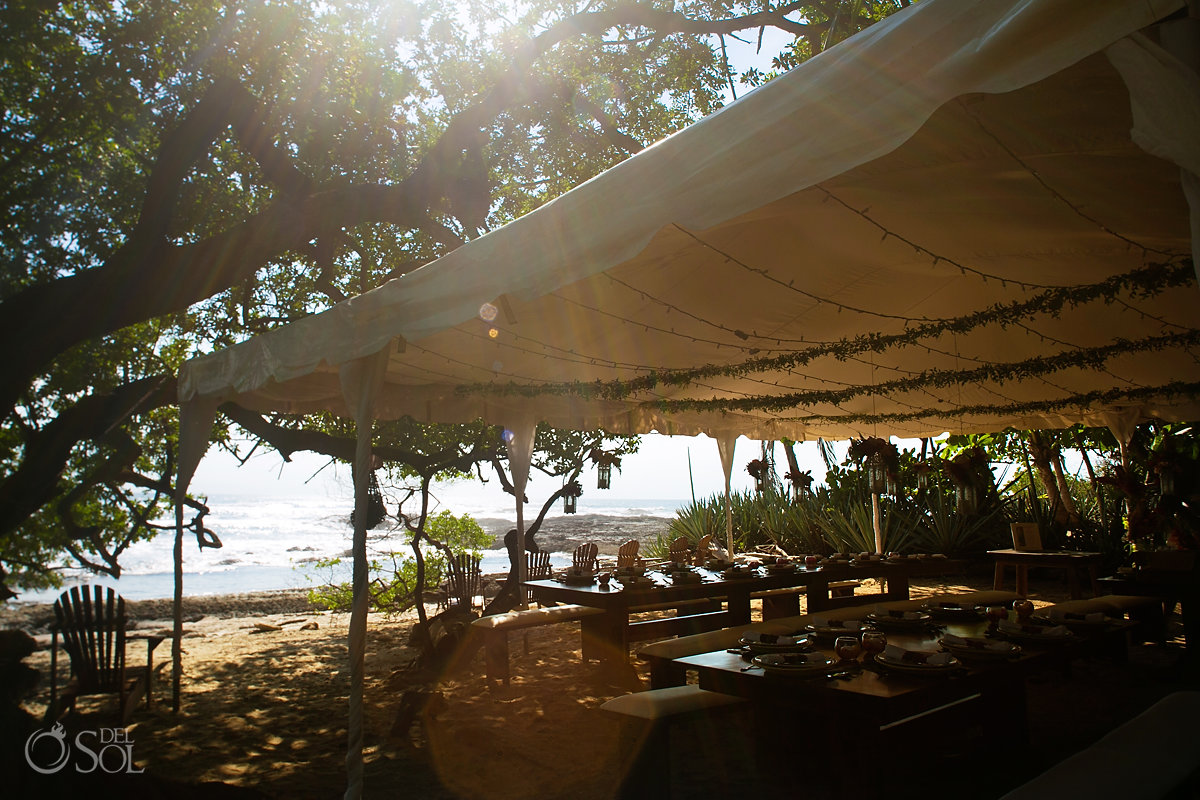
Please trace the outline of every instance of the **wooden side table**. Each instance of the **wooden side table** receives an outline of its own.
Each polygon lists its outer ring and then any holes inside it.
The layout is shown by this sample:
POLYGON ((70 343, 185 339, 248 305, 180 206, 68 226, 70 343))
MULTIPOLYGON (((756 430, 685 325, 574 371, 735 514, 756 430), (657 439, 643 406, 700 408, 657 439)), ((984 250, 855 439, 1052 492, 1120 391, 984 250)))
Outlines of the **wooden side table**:
POLYGON ((1016 592, 1024 597, 1028 595, 1028 568, 1032 566, 1065 569, 1071 599, 1083 598, 1080 576, 1085 570, 1091 586, 1092 596, 1097 596, 1099 592, 1097 568, 1102 563, 1102 554, 1097 552, 1057 551, 1023 551, 1011 549, 989 551, 995 562, 993 588, 997 590, 1003 589, 1005 568, 1011 566, 1016 569, 1016 592))

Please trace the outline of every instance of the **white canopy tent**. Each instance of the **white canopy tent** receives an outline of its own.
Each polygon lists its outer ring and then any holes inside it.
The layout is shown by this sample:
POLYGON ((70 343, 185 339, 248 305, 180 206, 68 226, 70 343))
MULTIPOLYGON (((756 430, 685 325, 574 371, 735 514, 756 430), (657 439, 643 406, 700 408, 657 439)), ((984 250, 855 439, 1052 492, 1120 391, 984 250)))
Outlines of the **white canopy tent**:
MULTIPOLYGON (((394 281, 324 312, 187 363, 179 374, 182 409, 181 492, 202 455, 217 406, 227 400, 252 409, 353 415, 369 433, 370 419, 409 415, 423 421, 487 420, 514 429, 522 459, 535 423, 625 433, 710 434, 728 445, 739 434, 762 439, 902 435, 1107 424, 1125 431, 1140 420, 1200 418, 1200 337, 1193 249, 1200 221, 1200 81, 1185 49, 1198 48, 1194 19, 1156 24, 1183 7, 1183 0, 923 0, 518 220, 394 281)), ((361 789, 360 721, 351 731, 351 796, 361 789)), ((352 662, 361 673, 362 597, 352 624, 352 662)))

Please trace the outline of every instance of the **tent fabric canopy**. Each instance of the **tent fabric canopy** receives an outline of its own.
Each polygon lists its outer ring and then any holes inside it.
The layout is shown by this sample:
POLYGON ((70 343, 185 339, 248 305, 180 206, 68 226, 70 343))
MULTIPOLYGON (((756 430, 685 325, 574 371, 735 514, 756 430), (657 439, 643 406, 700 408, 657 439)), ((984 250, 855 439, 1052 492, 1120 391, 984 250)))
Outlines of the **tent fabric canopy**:
POLYGON ((1182 187, 1200 168, 1200 80, 1143 30, 1180 8, 1179 1, 1104 2, 928 0, 902 11, 531 213, 407 275, 326 311, 185 364, 180 375, 181 401, 211 410, 226 399, 255 410, 347 412, 338 366, 386 350, 389 364, 374 408, 381 419, 409 415, 421 421, 509 420, 531 416, 559 427, 798 440, 873 435, 916 436, 1152 418, 1189 419, 1200 416, 1191 210, 1182 187))

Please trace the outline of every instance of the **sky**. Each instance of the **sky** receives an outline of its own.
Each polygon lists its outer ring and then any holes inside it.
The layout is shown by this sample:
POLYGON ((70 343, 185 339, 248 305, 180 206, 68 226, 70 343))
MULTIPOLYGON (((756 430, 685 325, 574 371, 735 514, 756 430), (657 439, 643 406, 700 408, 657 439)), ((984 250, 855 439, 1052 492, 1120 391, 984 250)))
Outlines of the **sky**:
MULTIPOLYGON (((724 478, 715 440, 704 436, 686 437, 646 434, 638 453, 623 459, 621 471, 613 471, 612 497, 627 499, 677 499, 704 498, 724 491, 724 478)), ((226 496, 297 496, 316 492, 328 496, 353 496, 348 466, 333 467, 324 456, 297 454, 289 464, 276 453, 264 451, 244 465, 214 448, 202 463, 191 485, 194 492, 226 496)), ((749 45, 728 37, 727 50, 737 72, 753 67, 769 72, 771 57, 792 37, 771 27, 763 32, 761 51, 757 44, 757 31, 748 33, 749 45)), ((731 482, 734 491, 748 490, 754 484, 744 465, 761 454, 760 443, 741 437, 736 446, 731 482)), ((825 469, 815 442, 797 444, 796 452, 801 470, 808 470, 819 484, 824 481, 825 469)), ((780 445, 776 445, 775 458, 780 476, 787 471, 786 458, 780 445)), ((593 469, 584 474, 585 485, 596 485, 593 469)), ((839 457, 844 455, 845 444, 837 448, 839 457)), ((896 441, 902 447, 920 446, 896 441)))
MULTIPOLYGON (((688 437, 648 434, 643 437, 639 452, 623 458, 621 469, 613 473, 611 496, 626 499, 691 499, 694 487, 696 499, 723 492, 724 480, 716 440, 704 436, 688 437)), ((328 458, 309 453, 296 454, 289 464, 275 452, 263 450, 241 466, 233 458, 214 447, 205 458, 191 484, 193 492, 211 495, 280 497, 313 494, 328 496, 352 496, 350 471, 347 465, 327 465, 328 458)), ((741 437, 736 446, 731 481, 733 490, 747 490, 753 485, 744 465, 761 455, 761 443, 741 437)), ((825 470, 815 442, 797 444, 796 452, 802 470, 810 470, 817 482, 823 482, 825 470)), ((777 472, 781 475, 788 470, 782 446, 776 445, 777 472)), ((595 484, 595 472, 589 468, 584 477, 586 486, 595 484)), ((838 448, 839 455, 844 454, 844 445, 838 448)))

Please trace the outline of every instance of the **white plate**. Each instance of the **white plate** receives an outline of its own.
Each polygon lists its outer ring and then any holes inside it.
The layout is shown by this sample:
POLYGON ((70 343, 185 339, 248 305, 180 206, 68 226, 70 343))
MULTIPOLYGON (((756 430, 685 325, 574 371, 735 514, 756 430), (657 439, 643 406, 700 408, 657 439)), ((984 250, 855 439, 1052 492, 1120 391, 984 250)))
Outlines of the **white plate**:
MULTIPOLYGON (((1064 643, 1076 639, 1075 634, 1069 629, 1063 634, 1048 635, 1034 630, 1007 630, 1001 629, 996 632, 1008 640, 1031 643, 1064 643)), ((1043 629, 1047 627, 1058 627, 1056 626, 1044 626, 1030 625, 1024 627, 1043 629)))
POLYGON ((872 612, 866 615, 866 619, 881 628, 891 628, 897 630, 901 629, 908 630, 923 627, 932 622, 931 614, 921 612, 915 617, 908 618, 904 617, 896 617, 886 614, 876 614, 872 612))
POLYGON ((996 649, 984 647, 974 647, 967 645, 949 643, 939 639, 939 643, 944 650, 959 658, 971 660, 990 660, 994 661, 1014 658, 1022 652, 1020 646, 1010 643, 1009 649, 996 649))
POLYGON ((935 618, 954 620, 979 620, 985 618, 985 610, 981 607, 965 607, 941 606, 935 603, 924 606, 924 610, 935 618))
POLYGON ((834 659, 819 653, 810 654, 796 653, 766 653, 752 657, 752 663, 760 667, 767 673, 798 675, 822 675, 834 667, 835 663, 834 659))
POLYGON ((954 671, 962 665, 953 655, 947 664, 936 665, 894 660, 887 657, 885 653, 880 653, 875 656, 875 662, 886 669, 915 674, 942 674, 954 671))
POLYGON ((807 626, 807 630, 814 633, 819 637, 826 638, 832 638, 840 636, 855 636, 861 634, 866 628, 860 623, 858 626, 853 628, 844 626, 837 627, 833 626, 819 626, 811 625, 807 626))
POLYGON ((775 643, 760 641, 744 635, 740 641, 741 645, 749 649, 752 654, 795 652, 800 652, 810 650, 814 647, 811 635, 797 636, 780 637, 795 640, 784 643, 775 643))

